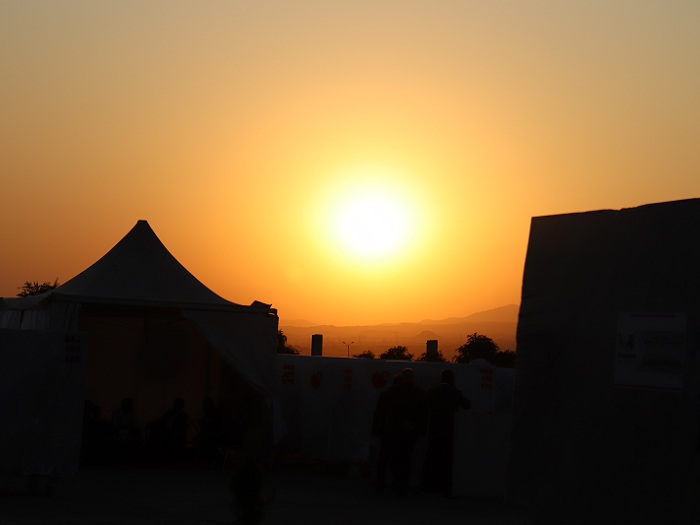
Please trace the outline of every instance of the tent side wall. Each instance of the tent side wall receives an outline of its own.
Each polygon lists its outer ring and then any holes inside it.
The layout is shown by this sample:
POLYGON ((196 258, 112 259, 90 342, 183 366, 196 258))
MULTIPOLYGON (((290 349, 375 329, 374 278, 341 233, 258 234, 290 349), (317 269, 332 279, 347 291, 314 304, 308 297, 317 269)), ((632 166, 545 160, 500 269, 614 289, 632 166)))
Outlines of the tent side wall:
POLYGON ((0 435, 0 471, 13 474, 55 476, 73 473, 78 469, 80 455, 85 367, 85 334, 67 332, 0 329, 0 397, 4 400, 0 404, 0 420, 4 422, 0 435))
POLYGON ((523 283, 517 338, 518 359, 515 386, 514 422, 509 467, 508 498, 511 503, 529 506, 539 520, 570 524, 582 516, 594 523, 673 523, 685 512, 698 432, 698 334, 700 330, 700 245, 695 241, 700 233, 700 200, 661 204, 613 212, 607 211, 536 218, 532 222, 523 283), (636 339, 636 350, 631 353, 624 346, 636 339))

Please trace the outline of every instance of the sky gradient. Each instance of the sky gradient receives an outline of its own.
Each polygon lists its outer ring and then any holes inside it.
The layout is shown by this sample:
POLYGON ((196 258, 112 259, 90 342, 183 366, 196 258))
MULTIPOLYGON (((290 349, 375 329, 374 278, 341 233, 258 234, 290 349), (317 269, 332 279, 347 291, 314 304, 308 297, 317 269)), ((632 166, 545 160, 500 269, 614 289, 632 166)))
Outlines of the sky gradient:
POLYGON ((141 219, 146 219, 174 256, 208 287, 229 300, 244 304, 257 300, 274 304, 283 323, 298 319, 343 325, 442 319, 518 302, 530 221, 533 216, 613 208, 700 197, 700 2, 694 1, 416 1, 168 2, 21 1, 0 3, 0 170, 1 220, 0 296, 14 296, 23 281, 67 281, 102 256, 141 219), (351 194, 369 189, 392 196, 411 217, 405 243, 390 255, 368 260, 341 243, 333 217, 351 194))

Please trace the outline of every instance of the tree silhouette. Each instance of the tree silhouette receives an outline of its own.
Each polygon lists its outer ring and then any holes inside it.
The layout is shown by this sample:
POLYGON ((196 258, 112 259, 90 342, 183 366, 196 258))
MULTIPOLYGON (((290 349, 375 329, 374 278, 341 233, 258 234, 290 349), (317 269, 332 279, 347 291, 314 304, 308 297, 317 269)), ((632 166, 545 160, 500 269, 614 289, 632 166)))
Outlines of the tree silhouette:
POLYGON ((439 349, 435 357, 429 357, 427 351, 422 354, 415 360, 421 362, 446 362, 447 360, 443 355, 439 349))
POLYGON ((413 354, 409 353, 406 346, 396 346, 390 348, 385 352, 379 355, 380 359, 401 360, 406 360, 410 361, 413 360, 413 354))
POLYGON ((506 350, 497 352, 494 364, 499 367, 510 368, 514 368, 516 365, 516 352, 511 350, 506 350))
POLYGON ((466 343, 458 348, 453 359, 454 363, 467 363, 475 359, 484 359, 495 365, 500 347, 490 338, 484 335, 476 333, 468 334, 466 343))
POLYGON ((56 288, 60 285, 57 277, 53 283, 47 281, 40 284, 36 281, 33 282, 27 281, 21 286, 17 288, 20 290, 16 295, 20 297, 24 297, 36 295, 44 293, 56 288))
POLYGON ((277 350, 276 350, 278 354, 288 354, 297 355, 299 354, 299 350, 287 344, 287 336, 283 334, 283 330, 278 330, 277 343, 277 350))
POLYGON ((375 359, 375 355, 371 350, 367 350, 357 354, 354 354, 353 357, 358 358, 371 359, 375 359))

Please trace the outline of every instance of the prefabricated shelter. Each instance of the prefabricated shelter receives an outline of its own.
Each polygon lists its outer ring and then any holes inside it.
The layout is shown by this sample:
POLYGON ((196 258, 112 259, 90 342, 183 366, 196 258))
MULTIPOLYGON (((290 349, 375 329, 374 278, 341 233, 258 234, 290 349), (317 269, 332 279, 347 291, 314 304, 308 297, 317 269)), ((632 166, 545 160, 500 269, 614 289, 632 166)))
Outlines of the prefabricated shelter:
POLYGON ((531 508, 535 523, 677 523, 697 512, 697 479, 693 480, 698 443, 700 364, 700 242, 700 200, 695 199, 623 209, 532 218, 524 273, 517 336, 517 359, 514 395, 514 419, 509 466, 508 500, 531 508))
MULTIPOLYGON (((511 416, 513 369, 498 368, 483 360, 477 360, 468 364, 353 358, 287 355, 278 355, 276 370, 281 406, 288 429, 284 445, 301 452, 304 456, 325 462, 371 465, 377 460, 378 440, 372 437, 373 414, 380 394, 392 384, 393 377, 407 367, 413 368, 416 385, 424 389, 438 386, 442 370, 451 369, 455 375, 455 384, 471 402, 471 410, 460 410, 455 419, 455 445, 453 491, 455 496, 490 497, 503 497, 505 490, 505 472, 511 416)), ((421 452, 425 452, 425 439, 418 442, 413 471, 414 484, 420 480, 421 452)))
MULTIPOLYGON (((1 352, 21 351, 22 339, 16 332, 33 331, 76 334, 87 342, 85 355, 72 351, 86 361, 84 398, 98 405, 106 419, 125 396, 135 399, 137 416, 142 424, 161 416, 177 397, 185 399, 187 412, 192 416, 199 415, 203 397, 209 396, 224 406, 242 397, 263 396, 270 404, 273 398, 275 353, 277 342, 278 319, 276 309, 257 301, 246 307, 220 297, 201 283, 174 258, 158 238, 146 221, 140 220, 126 236, 98 261, 78 275, 50 292, 35 297, 3 299, 0 308, 0 328, 12 331, 13 348, 5 344, 1 352)), ((3 391, 5 397, 21 394, 3 391)))

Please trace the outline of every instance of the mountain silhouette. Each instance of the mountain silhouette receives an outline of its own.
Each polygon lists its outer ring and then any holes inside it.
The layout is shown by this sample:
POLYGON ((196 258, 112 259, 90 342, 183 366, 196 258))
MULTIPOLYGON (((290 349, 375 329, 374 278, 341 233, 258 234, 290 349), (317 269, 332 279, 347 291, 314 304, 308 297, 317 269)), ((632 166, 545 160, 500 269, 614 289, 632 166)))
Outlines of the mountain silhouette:
POLYGON ((280 328, 287 337, 287 343, 299 350, 301 355, 310 355, 312 334, 323 334, 323 355, 331 357, 347 357, 348 353, 347 343, 353 342, 349 353, 352 355, 371 350, 376 356, 394 346, 406 346, 416 357, 424 352, 427 340, 437 340, 439 349, 446 358, 450 359, 457 348, 466 342, 467 335, 475 332, 492 338, 502 350, 515 350, 515 339, 519 306, 512 304, 489 310, 477 312, 464 317, 455 317, 439 320, 428 319, 418 322, 390 323, 351 326, 315 325, 305 322, 280 320, 280 328))

